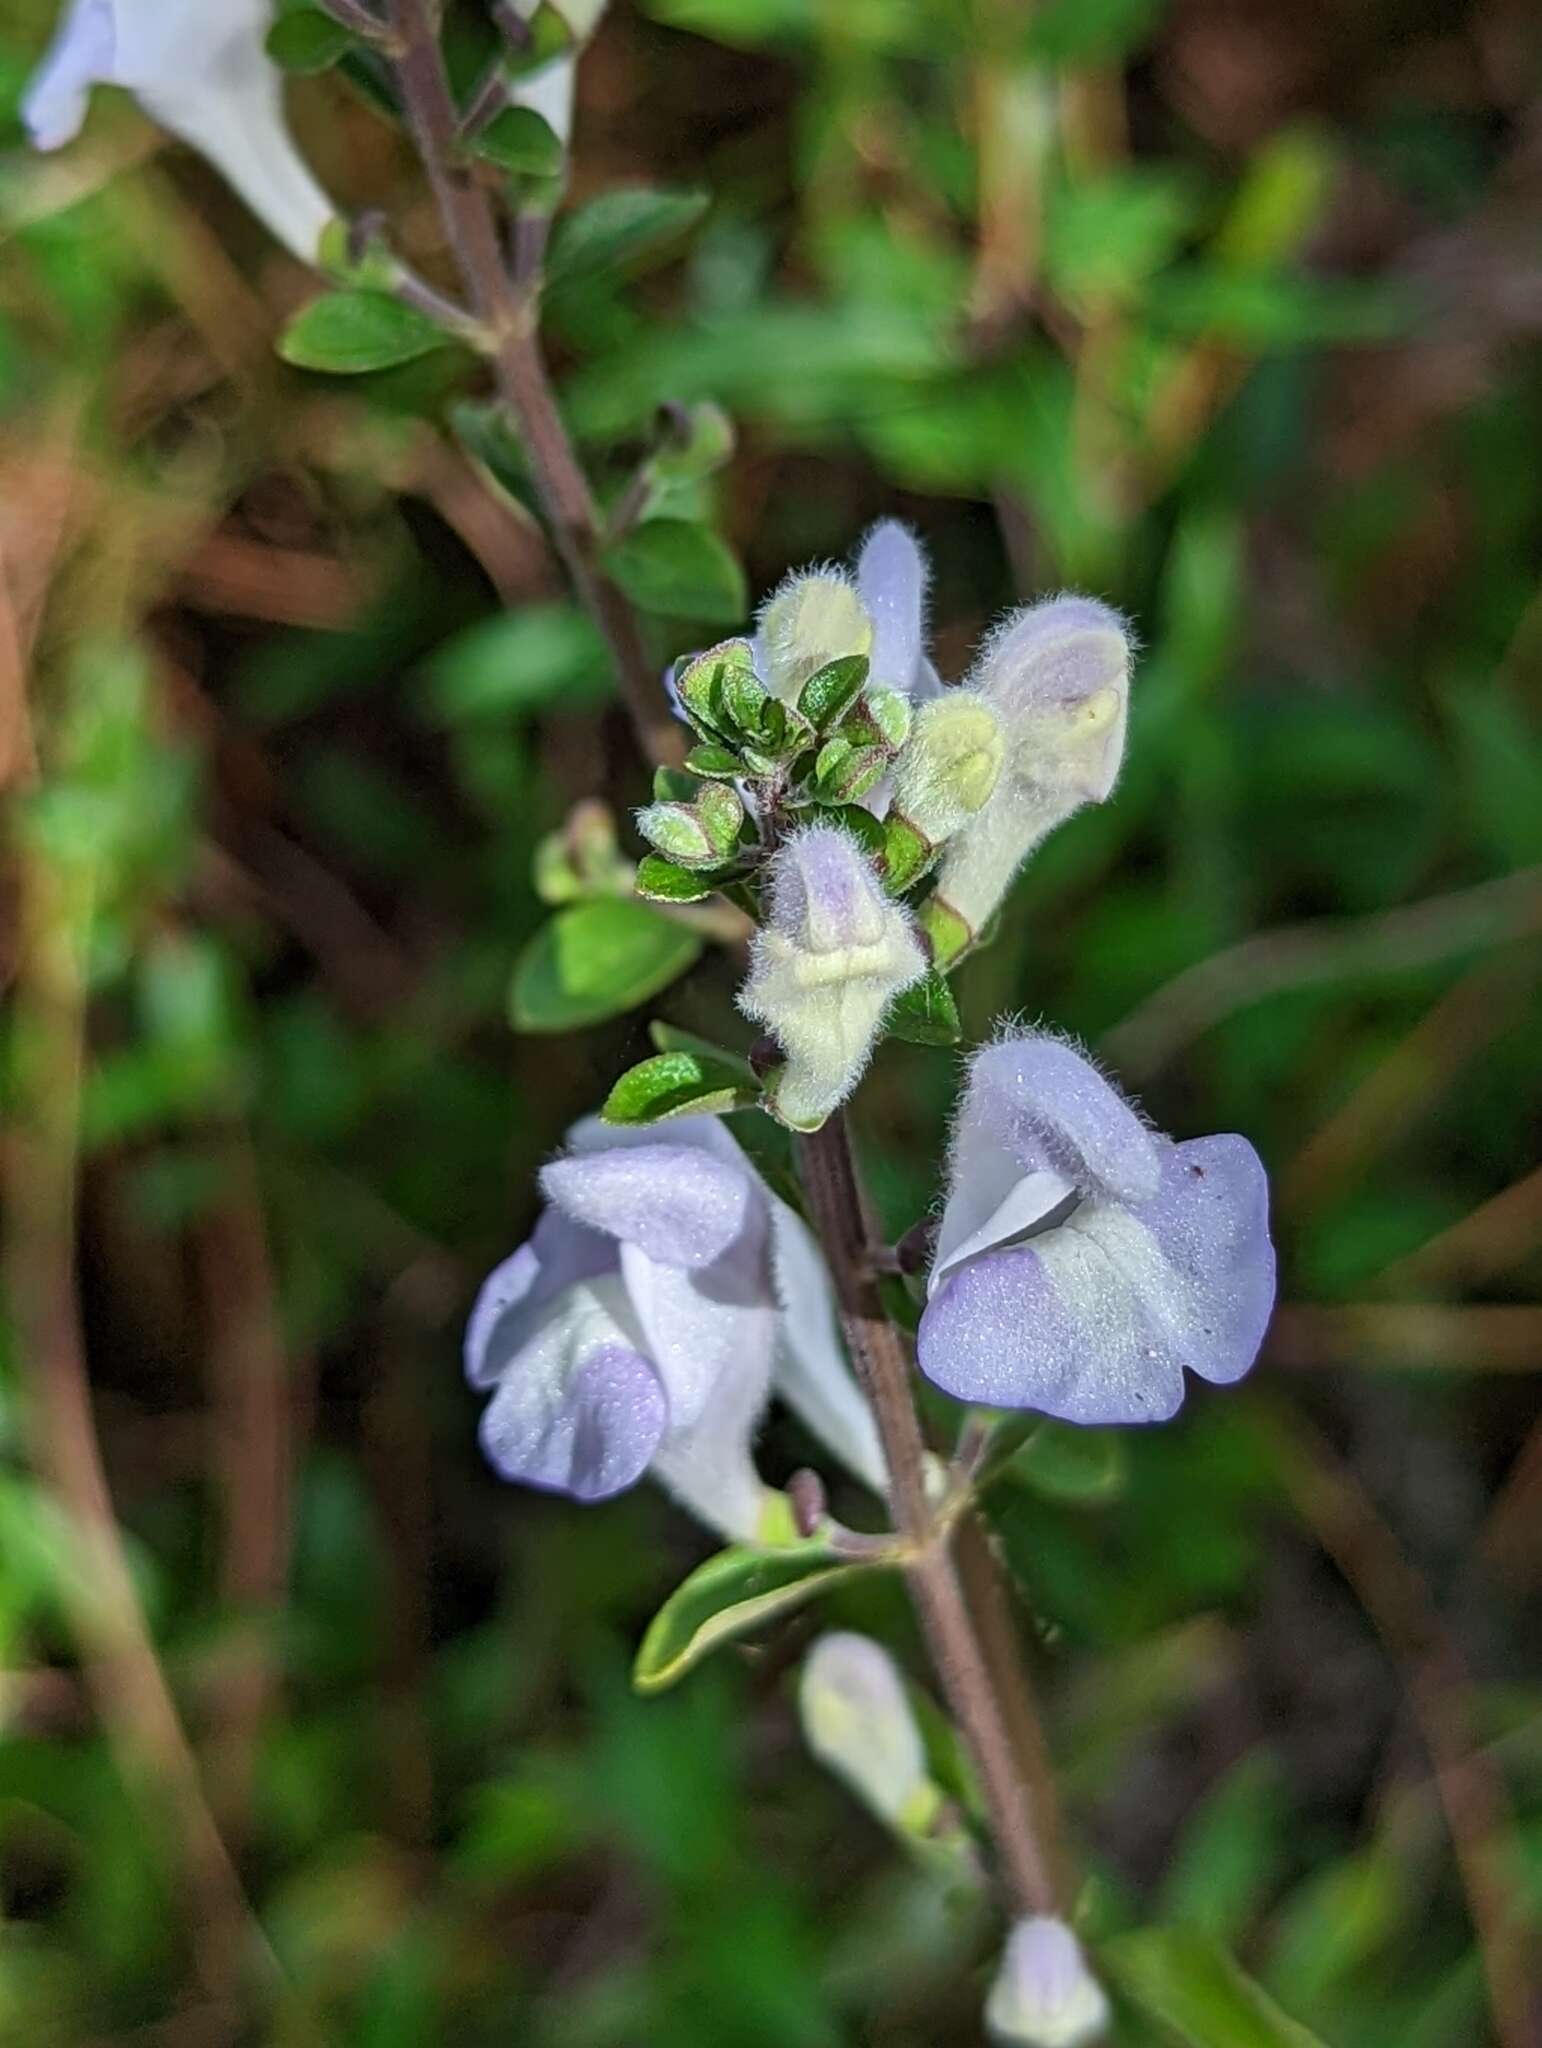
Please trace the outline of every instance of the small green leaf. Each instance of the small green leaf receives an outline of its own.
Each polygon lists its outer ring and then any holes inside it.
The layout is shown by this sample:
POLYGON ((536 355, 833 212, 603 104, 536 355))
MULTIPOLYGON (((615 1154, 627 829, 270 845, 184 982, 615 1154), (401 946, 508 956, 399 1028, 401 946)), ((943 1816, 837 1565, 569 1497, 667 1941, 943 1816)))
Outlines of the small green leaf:
POLYGON ((956 1003, 948 983, 942 974, 933 968, 921 979, 896 997, 887 1014, 886 1024, 889 1034, 906 1042, 934 1046, 948 1046, 958 1043, 963 1034, 956 1003))
POLYGON ((723 781, 709 782, 701 789, 695 805, 695 813, 720 859, 728 857, 735 849, 745 818, 744 806, 735 790, 723 781))
POLYGON ((553 177, 560 172, 564 155, 562 142, 547 121, 530 106, 508 107, 478 133, 470 147, 476 155, 515 175, 543 178, 553 177))
POLYGON ((759 1087, 748 1059, 697 1035, 661 1019, 654 1019, 648 1026, 649 1037, 659 1052, 685 1051, 694 1053, 733 1070, 742 1083, 759 1087))
POLYGON ((737 1068, 693 1051, 673 1050, 657 1054, 630 1069, 618 1080, 599 1113, 606 1123, 628 1126, 650 1125, 681 1114, 718 1114, 750 1106, 758 1099, 759 1086, 746 1086, 737 1068))
POLYGON ((691 806, 680 802, 657 802, 638 811, 635 822, 641 835, 670 861, 685 867, 715 866, 722 857, 722 851, 715 846, 706 825, 691 806))
POLYGON ((653 1694, 675 1683, 715 1648, 800 1605, 869 1566, 836 1559, 825 1542, 817 1539, 769 1551, 736 1546, 719 1552, 694 1571, 665 1601, 646 1631, 632 1672, 637 1690, 653 1694))
POLYGON ((636 893, 645 899, 658 902, 685 903, 701 901, 713 892, 714 884, 708 875, 688 869, 657 854, 648 854, 639 862, 635 882, 636 893))
POLYGON ((710 743, 703 743, 692 748, 687 756, 686 765, 689 770, 698 775, 711 778, 738 779, 744 775, 744 766, 736 754, 724 747, 710 743))
POLYGON ((892 894, 902 894, 927 870, 937 851, 903 818, 892 811, 884 823, 882 862, 886 886, 892 894))
POLYGON ((306 7, 285 14, 269 28, 265 43, 267 54, 281 68, 300 74, 314 74, 328 69, 347 53, 353 41, 350 31, 333 17, 318 9, 306 7))
POLYGON ((883 852, 886 842, 885 825, 864 807, 858 804, 831 807, 827 813, 828 821, 839 825, 854 837, 868 854, 877 856, 883 852))
POLYGON ((544 512, 524 447, 506 408, 496 401, 461 400, 450 408, 449 420, 458 438, 495 488, 539 524, 544 524, 544 512))
POLYGON ((516 1029, 534 1033, 559 1032, 594 1023, 637 1007, 684 973, 701 953, 702 940, 696 933, 632 899, 595 898, 561 911, 538 931, 519 958, 511 989, 511 1014, 516 1029))
POLYGON ((893 751, 900 751, 908 741, 913 723, 913 709, 910 700, 896 690, 881 687, 868 690, 862 708, 866 722, 870 721, 877 737, 893 751))
POLYGON ((279 353, 297 367, 340 374, 355 374, 401 365, 447 345, 449 338, 427 315, 381 292, 343 291, 323 295, 302 308, 280 336, 279 353))
POLYGON ((1092 1506, 1115 1499, 1124 1489, 1128 1474, 1127 1446, 1122 1435, 1111 1429, 1086 1427, 1040 1418, 1018 1450, 1000 1467, 1003 1476, 1054 1500, 1092 1506))
POLYGON ((709 205, 709 194, 699 191, 620 187, 605 193, 563 216, 554 229, 547 264, 547 286, 563 287, 575 280, 608 270, 631 268, 658 254, 699 220, 709 205))
POLYGON ((734 454, 735 437, 732 419, 720 406, 707 399, 686 408, 666 408, 664 435, 648 462, 654 479, 662 487, 698 482, 724 466, 734 454))
POLYGON ((743 569, 721 538, 704 525, 684 519, 648 520, 604 552, 604 568, 625 594, 644 611, 723 624, 743 619, 749 602, 743 569))
POLYGON ((608 699, 616 688, 612 655, 597 628, 575 605, 559 600, 525 605, 484 619, 454 634, 434 650, 426 666, 424 700, 430 714, 450 724, 486 719, 530 718, 546 710, 583 712, 608 699))
POLYGON ((688 717, 709 740, 731 726, 727 703, 729 679, 739 670, 752 671, 753 656, 749 643, 743 640, 730 640, 703 652, 684 663, 676 672, 675 689, 688 717))
POLYGON ((699 778, 686 770, 669 766, 660 766, 654 770, 652 794, 655 801, 689 803, 694 801, 701 786, 699 778))
POLYGON ((836 659, 817 671, 803 687, 798 700, 798 709, 816 731, 823 732, 836 725, 858 696, 867 680, 870 663, 865 655, 853 655, 836 659))
POLYGON ((1121 1936, 1101 1947, 1097 1958, 1116 1988, 1149 2021, 1163 2029, 1163 2038, 1190 2048, 1324 2048, 1318 2036, 1290 2017, 1207 1935, 1184 1929, 1151 1929, 1121 1936))

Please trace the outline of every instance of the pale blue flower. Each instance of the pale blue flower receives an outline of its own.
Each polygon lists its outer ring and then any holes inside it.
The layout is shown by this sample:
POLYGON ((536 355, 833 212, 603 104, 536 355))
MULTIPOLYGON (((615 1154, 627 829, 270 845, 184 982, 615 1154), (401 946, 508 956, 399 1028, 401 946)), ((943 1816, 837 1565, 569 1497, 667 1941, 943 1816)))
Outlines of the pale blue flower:
POLYGON ((1150 1130, 1081 1052, 1047 1035, 1007 1036, 975 1055, 952 1146, 949 1186, 918 1341, 920 1367, 943 1391, 980 1406, 1030 1409, 1081 1424, 1137 1423, 1169 1418, 1183 1402, 1185 1367, 1216 1384, 1237 1381, 1254 1362, 1273 1306, 1275 1279, 1264 1170, 1251 1145, 1234 1134, 1176 1143, 1150 1130))
POLYGON ((1066 1923, 1046 1915, 1020 1920, 1013 1928, 985 2010, 988 2032, 1004 2048, 1082 2048, 1103 2036, 1112 2018, 1107 1997, 1089 1970, 1079 1942, 1066 1923))
POLYGON ((713 1117, 691 1117, 655 1129, 625 1130, 587 1119, 570 1133, 569 1149, 540 1174, 548 1205, 529 1240, 489 1276, 473 1311, 464 1346, 470 1384, 493 1394, 480 1428, 484 1451, 506 1478, 587 1500, 609 1498, 650 1472, 702 1520, 731 1538, 752 1540, 763 1531, 768 1495, 753 1464, 752 1441, 774 1390, 851 1469, 880 1492, 885 1471, 873 1420, 840 1352, 830 1280, 807 1226, 767 1188, 725 1126, 713 1117))

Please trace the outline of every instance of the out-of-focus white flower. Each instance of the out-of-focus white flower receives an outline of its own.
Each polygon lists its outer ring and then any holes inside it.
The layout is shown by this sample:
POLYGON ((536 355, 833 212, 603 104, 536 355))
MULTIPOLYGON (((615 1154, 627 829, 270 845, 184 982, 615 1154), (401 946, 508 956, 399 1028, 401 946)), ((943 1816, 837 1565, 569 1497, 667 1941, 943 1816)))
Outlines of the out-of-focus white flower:
POLYGON ((799 1129, 816 1128, 850 1093, 868 1062, 888 1002, 926 972, 925 957, 905 909, 885 895, 875 869, 853 837, 837 826, 816 824, 792 836, 778 849, 771 864, 768 920, 752 942, 750 975, 739 996, 740 1009, 775 1035, 787 1059, 770 1101, 781 1120, 799 1129))
POLYGON ((1111 2016, 1107 1998, 1089 1970, 1081 1948, 1070 1928, 1056 1918, 1036 1917, 1020 1921, 1012 1931, 986 2007, 986 2024, 994 2040, 1011 2048, 1081 2048, 1104 2034, 1111 2016))
POLYGON ((966 929, 963 942, 978 935, 1029 854, 1053 828, 1086 803, 1105 799, 1114 787, 1123 754, 1132 649, 1120 615, 1091 599, 1067 596, 1043 602, 1014 615, 990 641, 972 679, 973 688, 999 714, 1006 733, 1005 761, 993 795, 972 823, 951 841, 939 872, 935 898, 939 911, 951 912, 966 929))
POLYGON ((83 123, 92 86, 109 83, 129 90, 151 118, 208 159, 285 246, 304 262, 315 263, 322 233, 335 211, 296 150, 284 119, 280 76, 263 49, 272 14, 266 0, 74 0, 24 97, 22 112, 34 146, 48 152, 72 141, 83 123))
MULTIPOLYGON (((544 119, 565 146, 570 142, 573 123, 576 80, 576 59, 595 32, 608 0, 556 0, 557 8, 573 35, 573 46, 510 83, 510 104, 530 108, 544 119)), ((542 0, 514 0, 521 19, 532 19, 542 0)))
POLYGON ((887 1651, 866 1635, 837 1631, 820 1636, 805 1661, 800 1679, 799 1708, 805 1739, 817 1759, 838 1776, 881 1821, 907 1832, 923 1832, 936 1816, 941 1794, 928 1773, 921 1735, 898 1668, 887 1651))

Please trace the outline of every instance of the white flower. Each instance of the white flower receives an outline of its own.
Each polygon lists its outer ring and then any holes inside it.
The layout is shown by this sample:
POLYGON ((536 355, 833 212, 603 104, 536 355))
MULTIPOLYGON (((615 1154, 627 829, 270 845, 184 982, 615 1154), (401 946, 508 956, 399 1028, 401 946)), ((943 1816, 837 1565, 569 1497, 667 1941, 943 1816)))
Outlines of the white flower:
POLYGON ((35 147, 48 152, 65 145, 80 131, 92 86, 109 83, 129 90, 153 120, 207 157, 279 239, 303 262, 315 263, 321 235, 335 211, 299 156, 284 121, 280 76, 263 49, 272 14, 265 0, 74 0, 25 95, 21 112, 35 147))
POLYGON ((1087 1967, 1081 1948, 1070 1928, 1055 1918, 1037 1917, 1020 1921, 1013 1929, 986 2007, 986 2024, 994 2039, 1013 2048, 1081 2048, 1104 2034, 1111 2017, 1107 1998, 1087 1967))
POLYGON ((482 1424, 483 1449, 504 1477, 592 1502, 619 1493, 649 1471, 703 1522, 735 1540, 763 1534, 770 1497, 753 1464, 752 1441, 773 1392, 778 1392, 847 1467, 881 1493, 886 1473, 873 1419, 839 1349, 831 1284, 820 1253, 801 1217, 771 1193, 728 1131, 713 1117, 685 1117, 658 1131, 619 1129, 588 1119, 570 1132, 569 1151, 542 1171, 548 1205, 529 1240, 493 1272, 480 1293, 465 1336, 466 1371, 472 1386, 492 1393, 482 1424))
POLYGON ((1014 614, 986 647, 971 684, 1000 717, 1006 732, 1005 761, 993 795, 978 816, 950 842, 937 878, 936 903, 961 919, 970 936, 977 936, 1030 853, 1054 827, 1088 802, 1104 800, 1112 790, 1122 760, 1132 649, 1123 620, 1109 608, 1090 599, 1060 596, 1014 614))
POLYGON ((875 869, 851 834, 834 825, 815 825, 784 841, 771 862, 768 921, 752 942, 750 975, 739 996, 740 1009, 775 1035, 787 1059, 771 1100, 777 1115, 795 1128, 815 1128, 850 1094, 867 1063, 890 1000, 925 974, 927 962, 905 909, 885 895, 875 869))

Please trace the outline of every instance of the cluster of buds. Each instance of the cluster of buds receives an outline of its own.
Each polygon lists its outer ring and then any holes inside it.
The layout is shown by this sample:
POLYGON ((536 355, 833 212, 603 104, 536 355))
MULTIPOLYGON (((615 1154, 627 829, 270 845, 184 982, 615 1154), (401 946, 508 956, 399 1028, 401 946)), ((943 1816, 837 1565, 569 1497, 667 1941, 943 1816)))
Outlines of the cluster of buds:
POLYGON ((661 770, 637 826, 652 849, 637 872, 640 895, 680 905, 722 890, 760 926, 739 1007, 769 1033, 762 1106, 793 1129, 815 1129, 851 1092, 883 1031, 947 1043, 954 1011, 941 974, 977 941, 1026 857, 1056 823, 1112 790, 1123 747, 1131 643, 1118 616, 1090 599, 1058 598, 1016 615, 990 638, 968 685, 945 688, 925 651, 926 562, 913 536, 890 521, 868 536, 852 571, 826 564, 792 574, 762 607, 754 635, 728 640, 681 664, 671 684, 678 711, 697 736, 682 769, 661 770))

